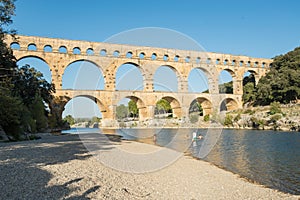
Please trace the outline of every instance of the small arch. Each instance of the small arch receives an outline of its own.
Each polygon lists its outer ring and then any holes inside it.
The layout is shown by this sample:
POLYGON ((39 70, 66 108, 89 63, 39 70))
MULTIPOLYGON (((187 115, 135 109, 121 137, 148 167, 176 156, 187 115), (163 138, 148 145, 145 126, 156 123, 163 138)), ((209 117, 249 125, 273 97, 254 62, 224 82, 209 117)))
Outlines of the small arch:
POLYGON ((126 53, 126 58, 132 58, 133 54, 130 50, 129 52, 126 53))
POLYGON ((227 60, 229 59, 225 59, 223 63, 225 65, 227 65, 229 61, 227 60))
POLYGON ((168 61, 169 57, 169 56, 165 54, 163 57, 163 59, 164 61, 168 61))
POLYGON ((211 58, 207 58, 206 61, 207 64, 211 64, 211 58))
POLYGON ((43 50, 45 51, 43 52, 53 52, 52 47, 51 45, 45 45, 43 50))
POLYGON ((81 51, 79 47, 74 47, 73 50, 73 54, 77 55, 81 54, 81 51))
POLYGON ((68 52, 66 46, 60 46, 59 49, 59 53, 67 53, 68 52))
POLYGON ((214 63, 218 65, 220 63, 220 59, 218 59, 220 58, 216 59, 216 63, 214 63))
POLYGON ((259 62, 257 61, 255 62, 254 63, 254 67, 258 67, 259 66, 259 62))
POLYGON ((198 57, 196 59, 196 64, 200 64, 201 63, 201 59, 202 58, 198 57))
POLYGON ((115 57, 119 57, 120 53, 118 50, 115 50, 113 53, 114 58, 115 57))
POLYGON ((156 60, 157 58, 157 54, 155 53, 154 52, 151 56, 152 61, 153 60, 156 60))
POLYGON ((10 48, 14 50, 20 50, 20 46, 19 43, 15 42, 14 42, 10 44, 10 48))
POLYGON ((139 57, 140 59, 144 59, 145 57, 145 53, 141 52, 139 55, 139 57))
POLYGON ((177 55, 174 57, 174 61, 177 62, 179 61, 179 55, 177 55))
POLYGON ((263 61, 261 67, 264 68, 265 68, 266 63, 264 62, 263 61))
POLYGON ((101 57, 102 56, 106 56, 107 54, 107 53, 106 49, 102 49, 100 52, 101 57))
POLYGON ((235 66, 236 64, 236 60, 232 60, 232 66, 235 66))
POLYGON ((239 66, 242 67, 244 66, 244 61, 242 59, 239 63, 239 66))
POLYGON ((86 54, 90 56, 94 55, 94 50, 92 48, 88 48, 86 51, 86 54))
POLYGON ((251 67, 251 61, 248 61, 247 63, 247 67, 251 67))
POLYGON ((32 43, 28 45, 27 50, 32 51, 37 51, 37 49, 36 44, 32 43))
POLYGON ((221 102, 220 106, 220 110, 221 112, 224 111, 231 111, 236 110, 238 109, 238 105, 237 101, 231 98, 226 98, 221 102))
POLYGON ((188 63, 190 62, 190 56, 188 56, 185 58, 185 62, 188 63))

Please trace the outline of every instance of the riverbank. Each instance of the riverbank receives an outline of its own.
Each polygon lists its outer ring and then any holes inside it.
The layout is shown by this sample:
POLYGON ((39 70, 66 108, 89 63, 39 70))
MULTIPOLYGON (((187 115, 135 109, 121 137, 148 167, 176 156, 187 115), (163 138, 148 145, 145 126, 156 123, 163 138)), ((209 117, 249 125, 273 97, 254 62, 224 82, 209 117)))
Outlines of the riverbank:
MULTIPOLYGON (((40 140, 0 144, 0 179, 1 191, 0 195, 1 199, 67 199, 71 198, 86 199, 178 199, 299 199, 299 196, 295 196, 283 193, 257 185, 248 182, 231 173, 218 168, 206 162, 197 160, 187 156, 183 156, 167 167, 150 173, 145 173, 137 174, 120 172, 107 167, 100 163, 92 153, 88 152, 82 143, 78 135, 69 135, 55 136, 44 134, 40 140)), ((105 142, 101 144, 103 148, 120 148, 137 151, 140 153, 145 153, 145 151, 160 151, 161 147, 129 141, 121 141, 116 138, 113 146, 105 142)), ((148 162, 155 162, 153 159, 148 162)))

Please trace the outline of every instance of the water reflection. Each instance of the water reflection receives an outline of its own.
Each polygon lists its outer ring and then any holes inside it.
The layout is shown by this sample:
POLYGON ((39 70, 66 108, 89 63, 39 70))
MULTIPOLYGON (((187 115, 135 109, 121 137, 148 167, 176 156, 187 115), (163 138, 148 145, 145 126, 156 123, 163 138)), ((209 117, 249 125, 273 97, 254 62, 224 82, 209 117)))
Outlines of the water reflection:
POLYGON ((109 132, 122 135, 123 139, 140 141, 145 143, 168 147, 177 151, 184 152, 207 161, 232 172, 240 175, 252 181, 281 191, 300 195, 300 133, 279 132, 269 131, 241 130, 224 130, 220 136, 220 130, 216 129, 134 129, 120 129, 109 132), (193 140, 193 132, 204 137, 200 140, 193 140))
MULTIPOLYGON (((223 130, 222 134, 216 134, 221 130, 213 129, 200 129, 196 130, 192 129, 164 129, 157 131, 150 129, 145 130, 131 129, 131 139, 167 147, 181 152, 185 151, 197 158, 202 158, 207 161, 227 170, 231 171, 244 177, 251 181, 285 192, 293 194, 300 194, 300 133, 279 132, 269 131, 241 130, 223 130), (198 135, 203 135, 203 140, 192 140, 192 134, 196 131, 198 135), (142 140, 138 137, 142 135, 142 140), (150 137, 145 137, 146 134, 150 137)), ((125 139, 128 136, 123 135, 125 139)))
POLYGON ((216 165, 238 174, 251 180, 275 189, 294 194, 300 194, 300 133, 290 133, 267 131, 231 130, 224 130, 223 134, 215 147, 204 160, 208 161, 216 165))

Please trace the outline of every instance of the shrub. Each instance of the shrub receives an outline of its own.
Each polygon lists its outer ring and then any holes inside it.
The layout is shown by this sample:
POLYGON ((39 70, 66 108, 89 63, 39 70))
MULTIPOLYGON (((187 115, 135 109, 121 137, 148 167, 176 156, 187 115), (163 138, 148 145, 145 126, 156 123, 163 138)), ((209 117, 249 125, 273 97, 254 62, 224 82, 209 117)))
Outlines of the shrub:
POLYGON ((241 115, 239 113, 234 119, 235 122, 239 121, 241 119, 241 115))
POLYGON ((277 113, 277 114, 271 116, 271 118, 270 118, 273 123, 277 122, 278 120, 282 118, 282 115, 277 113))
POLYGON ((244 111, 244 114, 247 114, 252 115, 256 112, 254 110, 248 109, 244 111))
POLYGON ((208 114, 207 113, 204 117, 204 121, 207 122, 210 120, 210 115, 208 114))
POLYGON ((282 113, 280 106, 280 103, 278 102, 272 102, 270 105, 270 113, 269 111, 270 115, 273 115, 277 113, 282 113))
POLYGON ((224 121, 224 125, 229 126, 229 125, 233 125, 233 119, 232 115, 226 114, 225 120, 224 121))

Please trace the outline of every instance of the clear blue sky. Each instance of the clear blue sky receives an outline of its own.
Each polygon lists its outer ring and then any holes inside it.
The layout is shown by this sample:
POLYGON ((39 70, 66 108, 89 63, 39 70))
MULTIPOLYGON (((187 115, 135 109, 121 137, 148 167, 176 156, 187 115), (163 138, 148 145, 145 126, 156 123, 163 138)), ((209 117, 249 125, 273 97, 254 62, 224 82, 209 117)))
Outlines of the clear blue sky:
MULTIPOLYGON (((113 35, 131 29, 145 27, 159 27, 171 29, 178 31, 192 38, 200 44, 208 51, 269 58, 285 53, 300 45, 300 1, 292 0, 251 0, 245 1, 235 0, 203 1, 205 0, 183 1, 176 0, 150 1, 139 1, 135 0, 127 1, 107 1, 91 0, 87 1, 69 0, 45 0, 40 1, 36 0, 16 0, 16 15, 12 27, 16 29, 19 34, 25 35, 82 40, 97 41, 101 42, 106 40, 113 35)), ((72 85, 72 82, 66 83, 72 85)), ((79 115, 83 117, 85 114, 79 115)))

